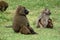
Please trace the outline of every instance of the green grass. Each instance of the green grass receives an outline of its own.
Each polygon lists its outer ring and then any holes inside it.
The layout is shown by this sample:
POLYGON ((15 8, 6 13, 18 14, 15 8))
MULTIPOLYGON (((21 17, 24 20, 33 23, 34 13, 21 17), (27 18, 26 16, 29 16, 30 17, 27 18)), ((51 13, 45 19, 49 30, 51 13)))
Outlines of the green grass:
POLYGON ((9 2, 9 6, 8 9, 4 12, 0 12, 0 40, 60 40, 60 0, 5 0, 8 4, 9 2), (4 26, 8 25, 12 25, 12 21, 14 14, 14 10, 15 12, 16 8, 18 5, 22 5, 26 7, 30 12, 28 16, 27 16, 29 20, 31 27, 39 34, 31 35, 26 35, 18 33, 13 33, 15 32, 11 29, 13 28, 7 28, 4 26), (52 13, 50 17, 51 17, 53 21, 54 27, 53 29, 42 28, 38 28, 37 30, 35 23, 36 20, 43 8, 45 8, 46 7, 50 9, 52 13))

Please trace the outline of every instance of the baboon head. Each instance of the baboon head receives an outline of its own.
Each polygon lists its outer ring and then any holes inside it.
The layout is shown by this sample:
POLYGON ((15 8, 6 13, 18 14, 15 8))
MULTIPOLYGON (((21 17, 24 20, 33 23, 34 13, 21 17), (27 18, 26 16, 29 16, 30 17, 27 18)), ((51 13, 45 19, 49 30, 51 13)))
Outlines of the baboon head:
POLYGON ((30 12, 23 6, 19 5, 17 8, 16 13, 19 15, 26 15, 30 12))
POLYGON ((0 1, 0 11, 2 11, 2 12, 6 10, 8 7, 8 3, 4 1, 0 1))
POLYGON ((43 11, 43 14, 50 15, 51 13, 49 9, 45 8, 43 11))

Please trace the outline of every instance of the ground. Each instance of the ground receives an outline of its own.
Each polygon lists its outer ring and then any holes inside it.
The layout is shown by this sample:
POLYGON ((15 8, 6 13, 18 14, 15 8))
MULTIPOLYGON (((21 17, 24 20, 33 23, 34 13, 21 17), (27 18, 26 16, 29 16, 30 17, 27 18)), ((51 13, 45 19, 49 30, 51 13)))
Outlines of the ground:
POLYGON ((0 12, 0 40, 60 40, 60 0, 3 0, 6 1, 9 5, 8 9, 4 12, 0 12), (38 34, 32 35, 26 35, 18 33, 13 33, 15 32, 11 29, 13 28, 7 28, 4 26, 8 25, 12 25, 12 24, 14 13, 16 9, 16 8, 18 5, 22 5, 26 7, 30 12, 29 15, 27 15, 29 21, 31 26, 38 34), (42 9, 44 9, 46 7, 50 9, 52 14, 51 14, 50 18, 51 17, 53 21, 54 27, 53 29, 41 28, 36 28, 35 22, 40 13, 41 13, 42 9))

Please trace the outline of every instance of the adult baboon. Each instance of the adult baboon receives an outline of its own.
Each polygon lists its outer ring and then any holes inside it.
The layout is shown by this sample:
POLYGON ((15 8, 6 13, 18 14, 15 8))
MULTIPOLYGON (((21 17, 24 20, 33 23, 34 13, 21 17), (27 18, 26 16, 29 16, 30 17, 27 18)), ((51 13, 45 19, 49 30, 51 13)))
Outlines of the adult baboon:
POLYGON ((8 7, 8 3, 4 1, 0 1, 0 11, 2 11, 2 12, 6 10, 8 7))
MULTIPOLYGON (((36 21, 36 25, 39 29, 39 27, 45 27, 45 29, 48 25, 49 27, 49 29, 51 25, 49 25, 52 24, 52 21, 49 23, 50 17, 49 17, 51 13, 49 9, 46 8, 42 11, 41 16, 39 16, 37 22, 36 21)), ((52 26, 53 26, 54 25, 52 25, 52 26)))
POLYGON ((18 33, 19 32, 23 34, 35 34, 34 30, 30 27, 28 20, 26 16, 29 12, 26 8, 20 5, 17 7, 16 14, 14 17, 13 24, 13 30, 18 33))

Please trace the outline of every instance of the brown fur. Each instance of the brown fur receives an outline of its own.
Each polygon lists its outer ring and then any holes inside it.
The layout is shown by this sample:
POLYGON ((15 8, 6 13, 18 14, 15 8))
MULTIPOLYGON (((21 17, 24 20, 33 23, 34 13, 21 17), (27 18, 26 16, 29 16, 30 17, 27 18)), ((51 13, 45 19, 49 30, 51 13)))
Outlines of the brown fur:
POLYGON ((51 13, 50 10, 46 8, 46 9, 43 10, 41 16, 39 16, 36 24, 39 29, 39 27, 45 27, 46 28, 46 27, 49 27, 50 28, 50 27, 53 27, 53 25, 52 25, 52 21, 50 23, 49 20, 50 20, 50 17, 49 17, 51 13), (51 25, 50 24, 51 24, 51 25), (52 25, 52 26, 51 25, 52 25))
POLYGON ((0 1, 0 11, 5 11, 8 7, 8 3, 4 1, 0 1))
POLYGON ((53 26, 52 19, 49 19, 48 21, 47 28, 53 28, 53 26))
POLYGON ((30 27, 28 20, 26 16, 29 12, 25 7, 19 5, 16 11, 16 15, 14 16, 13 29, 15 32, 19 32, 23 34, 35 34, 34 30, 30 27))

